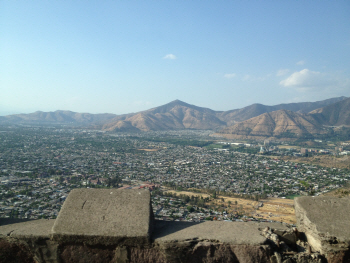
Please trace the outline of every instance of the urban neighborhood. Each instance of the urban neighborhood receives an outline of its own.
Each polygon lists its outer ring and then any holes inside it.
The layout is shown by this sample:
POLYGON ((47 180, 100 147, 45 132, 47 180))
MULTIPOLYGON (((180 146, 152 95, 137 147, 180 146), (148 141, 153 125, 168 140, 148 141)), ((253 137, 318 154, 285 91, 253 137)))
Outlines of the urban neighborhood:
MULTIPOLYGON (((152 191, 153 212, 156 218, 166 220, 200 221, 207 220, 257 220, 257 212, 248 211, 230 201, 228 203, 222 198, 222 205, 213 202, 220 197, 237 197, 255 201, 259 210, 259 200, 266 198, 291 198, 302 195, 318 195, 340 187, 350 181, 350 173, 348 169, 332 168, 283 160, 283 156, 305 155, 305 148, 286 147, 282 149, 271 142, 234 142, 211 137, 209 131, 187 131, 155 132, 134 134, 130 133, 110 133, 90 130, 27 126, 3 126, 0 133, 0 174, 1 190, 0 217, 26 218, 30 219, 45 218, 56 218, 63 203, 71 190, 75 188, 144 188, 152 191), (193 196, 184 196, 184 192, 193 192, 193 196)), ((315 154, 337 154, 334 149, 311 150, 315 154)))

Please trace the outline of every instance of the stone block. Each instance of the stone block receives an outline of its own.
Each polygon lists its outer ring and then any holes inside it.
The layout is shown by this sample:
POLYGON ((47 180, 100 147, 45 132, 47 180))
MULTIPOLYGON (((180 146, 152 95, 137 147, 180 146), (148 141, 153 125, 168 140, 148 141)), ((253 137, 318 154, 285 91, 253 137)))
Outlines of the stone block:
POLYGON ((99 244, 105 245, 116 244, 132 245, 135 244, 145 244, 149 243, 153 224, 153 214, 151 206, 151 199, 149 190, 139 189, 134 190, 102 189, 74 189, 70 193, 64 203, 52 229, 52 239, 61 242, 83 242, 90 245, 99 244))
POLYGON ((342 198, 321 196, 323 197, 300 197, 295 199, 295 210, 297 221, 298 231, 305 232, 308 242, 314 251, 318 251, 323 254, 336 253, 339 251, 344 251, 349 250, 350 244, 350 198, 342 198))
POLYGON ((45 219, 41 219, 37 220, 27 220, 20 223, 18 221, 14 221, 18 223, 3 224, 0 228, 0 236, 8 236, 13 237, 19 239, 29 239, 33 240, 48 239, 50 238, 51 231, 54 224, 55 220, 49 219, 51 220, 45 219))
POLYGON ((261 235, 261 229, 267 228, 278 229, 282 231, 287 229, 284 225, 276 223, 238 222, 210 221, 198 223, 184 222, 177 222, 157 221, 154 236, 154 243, 163 251, 167 262, 262 262, 269 262, 269 258, 273 253, 271 247, 271 242, 265 237, 261 235))
POLYGON ((157 226, 154 235, 155 241, 159 243, 166 242, 178 242, 192 240, 214 240, 225 243, 237 245, 259 245, 266 244, 267 240, 264 236, 261 235, 261 230, 268 226, 274 229, 279 229, 282 231, 288 229, 284 225, 277 223, 262 223, 252 222, 246 223, 238 222, 208 221, 200 223, 182 222, 176 222, 157 221, 157 226))

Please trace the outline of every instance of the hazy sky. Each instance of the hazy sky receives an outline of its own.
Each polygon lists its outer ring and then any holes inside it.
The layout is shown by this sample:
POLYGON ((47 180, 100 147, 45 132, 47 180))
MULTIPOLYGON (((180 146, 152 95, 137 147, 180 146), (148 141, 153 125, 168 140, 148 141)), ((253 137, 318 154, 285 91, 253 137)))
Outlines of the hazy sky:
POLYGON ((78 112, 123 114, 147 109, 165 104, 175 99, 179 99, 191 104, 216 110, 227 110, 244 107, 254 103, 272 105, 283 103, 321 100, 342 95, 350 97, 350 1, 219 1, 192 0, 142 1, 123 0, 107 1, 19 1, 1 0, 0 5, 0 115, 40 111, 70 110, 78 112))

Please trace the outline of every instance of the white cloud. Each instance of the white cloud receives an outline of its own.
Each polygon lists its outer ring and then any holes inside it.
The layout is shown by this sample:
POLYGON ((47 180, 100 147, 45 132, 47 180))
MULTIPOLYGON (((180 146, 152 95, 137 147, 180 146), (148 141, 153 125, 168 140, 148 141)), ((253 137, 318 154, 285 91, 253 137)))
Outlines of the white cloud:
POLYGON ((234 73, 228 73, 224 75, 224 77, 230 79, 236 77, 236 74, 234 73))
POLYGON ((255 79, 254 78, 254 77, 248 74, 246 74, 242 79, 242 81, 247 81, 255 79))
POLYGON ((300 92, 314 91, 331 92, 338 92, 346 90, 349 86, 349 79, 339 76, 333 74, 317 72, 318 71, 312 71, 308 69, 304 69, 300 71, 295 72, 285 79, 280 82, 280 85, 285 86, 283 87, 293 88, 300 92))
POLYGON ((168 54, 164 56, 163 59, 169 59, 173 60, 176 59, 176 56, 172 54, 168 54))
POLYGON ((303 60, 298 61, 296 64, 299 65, 304 65, 306 62, 303 60))
POLYGON ((281 76, 286 75, 289 71, 289 69, 281 69, 277 71, 276 76, 281 76))
POLYGON ((296 72, 291 75, 286 79, 281 81, 280 84, 286 87, 310 87, 319 85, 323 85, 321 80, 322 76, 320 72, 312 71, 311 71, 307 69, 303 69, 302 71, 296 72))

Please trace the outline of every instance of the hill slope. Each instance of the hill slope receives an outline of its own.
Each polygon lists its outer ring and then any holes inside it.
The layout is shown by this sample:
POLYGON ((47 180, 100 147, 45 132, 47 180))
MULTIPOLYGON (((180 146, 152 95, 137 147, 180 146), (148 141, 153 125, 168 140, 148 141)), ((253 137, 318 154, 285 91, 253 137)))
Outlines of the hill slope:
POLYGON ((59 110, 54 112, 46 112, 38 111, 33 113, 27 114, 18 114, 5 116, 1 117, 0 121, 10 123, 48 123, 55 124, 60 123, 83 124, 87 124, 103 122, 111 119, 115 117, 115 114, 107 114, 109 113, 101 114, 80 113, 69 111, 65 111, 59 110))
POLYGON ((191 129, 208 129, 215 130, 230 126, 225 130, 230 134, 246 135, 252 133, 250 136, 269 136, 281 134, 293 134, 293 136, 302 136, 316 132, 316 127, 312 132, 307 128, 302 128, 304 124, 308 126, 311 126, 302 120, 306 120, 319 128, 322 125, 334 126, 337 125, 350 125, 350 99, 345 99, 345 97, 339 97, 322 101, 282 104, 272 106, 268 106, 261 104, 255 104, 239 109, 227 111, 216 111, 206 108, 200 107, 176 100, 164 105, 140 112, 121 115, 109 114, 99 114, 79 113, 68 111, 42 112, 40 111, 29 114, 20 114, 4 116, 0 116, 0 123, 24 123, 47 124, 55 124, 68 123, 74 125, 83 125, 108 131, 145 131, 191 129), (299 122, 292 118, 297 118, 301 123, 293 126, 301 128, 292 130, 293 125, 289 125, 285 132, 279 132, 272 113, 281 109, 288 110, 279 114, 286 120, 287 116, 294 116, 285 122, 290 124, 299 122), (313 110, 311 114, 302 114, 297 117, 286 111, 296 112, 307 112, 313 110), (258 119, 250 120, 263 114, 266 114, 258 119), (233 128, 231 127, 239 122, 244 122, 233 128))
POLYGON ((280 104, 272 106, 269 106, 261 104, 253 104, 249 106, 239 109, 231 110, 217 113, 217 117, 221 120, 226 122, 228 126, 230 126, 237 122, 240 122, 260 115, 264 113, 276 111, 282 109, 300 113, 308 113, 313 110, 338 102, 342 101, 347 98, 343 96, 341 97, 333 98, 321 101, 311 102, 305 102, 284 104, 280 104))
POLYGON ((165 105, 131 115, 128 115, 122 118, 116 118, 103 126, 102 130, 115 131, 120 131, 120 126, 124 123, 123 125, 129 125, 141 131, 159 130, 194 129, 214 129, 226 126, 226 123, 215 116, 216 112, 212 110, 191 105, 181 101, 176 100, 165 105))
POLYGON ((343 100, 324 107, 310 112, 310 115, 319 122, 325 125, 338 126, 344 125, 346 126, 350 126, 350 98, 343 100))
POLYGON ((318 122, 308 115, 301 114, 287 110, 280 110, 269 113, 265 113, 258 116, 236 124, 232 126, 225 128, 218 133, 222 134, 237 135, 237 137, 306 137, 310 136, 317 134, 321 134, 325 132, 322 127, 318 122))

